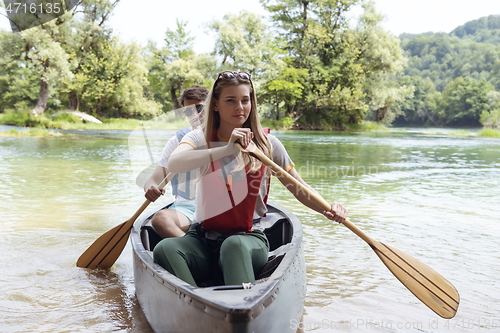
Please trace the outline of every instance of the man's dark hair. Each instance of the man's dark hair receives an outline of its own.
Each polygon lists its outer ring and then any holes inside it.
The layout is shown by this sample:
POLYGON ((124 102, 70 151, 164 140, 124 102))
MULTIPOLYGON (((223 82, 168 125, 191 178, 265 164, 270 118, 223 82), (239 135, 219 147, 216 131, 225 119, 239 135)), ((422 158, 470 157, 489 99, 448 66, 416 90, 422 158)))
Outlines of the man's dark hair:
POLYGON ((197 85, 192 85, 184 90, 178 99, 178 101, 183 107, 184 105, 185 100, 194 99, 199 100, 204 102, 207 97, 208 93, 208 89, 203 86, 197 85))

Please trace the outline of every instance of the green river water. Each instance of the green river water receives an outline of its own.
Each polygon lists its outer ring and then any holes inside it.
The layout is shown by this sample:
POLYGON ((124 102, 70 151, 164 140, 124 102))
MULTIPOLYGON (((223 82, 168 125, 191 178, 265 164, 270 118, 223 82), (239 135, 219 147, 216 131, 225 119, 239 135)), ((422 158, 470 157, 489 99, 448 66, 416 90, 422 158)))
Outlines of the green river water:
MULTIPOLYGON (((406 133, 343 133, 272 131, 284 144, 303 178, 327 200, 342 202, 349 210, 350 220, 373 238, 402 250, 429 265, 453 283, 461 294, 461 303, 456 317, 450 320, 441 319, 417 300, 386 268, 367 244, 342 225, 336 224, 302 206, 279 182, 273 181, 270 199, 294 212, 304 224, 304 245, 307 267, 307 295, 302 323, 290 323, 301 332, 500 332, 500 139, 429 134, 446 130, 405 129, 406 133)), ((143 192, 135 183, 137 174, 159 157, 164 144, 174 131, 148 131, 147 139, 151 149, 147 151, 142 131, 65 131, 62 137, 0 137, 0 332, 151 332, 135 297, 131 246, 127 246, 111 271, 90 271, 75 267, 76 259, 98 236, 132 216, 144 201, 143 192)), ((148 208, 149 213, 162 204, 158 202, 148 208)), ((11 128, 0 125, 0 132, 11 128)))

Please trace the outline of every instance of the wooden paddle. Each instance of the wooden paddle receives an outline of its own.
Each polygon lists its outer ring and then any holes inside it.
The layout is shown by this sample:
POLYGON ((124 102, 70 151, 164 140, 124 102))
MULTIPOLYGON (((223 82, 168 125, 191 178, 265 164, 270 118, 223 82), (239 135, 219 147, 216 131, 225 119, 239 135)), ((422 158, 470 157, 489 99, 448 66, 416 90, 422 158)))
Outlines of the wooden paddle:
MULTIPOLYGON (((377 241, 367 235, 347 219, 341 224, 343 224, 368 244, 387 267, 402 284, 407 288, 421 301, 438 315, 446 319, 453 318, 457 312, 460 299, 457 289, 447 280, 438 273, 423 263, 402 251, 377 241)), ((329 211, 331 210, 331 205, 319 195, 313 192, 301 183, 262 153, 252 142, 246 149, 240 146, 241 151, 248 153, 257 158, 277 173, 277 176, 285 178, 300 190, 309 195, 311 199, 323 209, 329 211)))
MULTIPOLYGON (((113 228, 102 235, 81 255, 76 263, 77 267, 86 268, 95 268, 97 267, 105 269, 110 268, 115 262, 122 252, 127 242, 133 225, 135 221, 140 215, 149 205, 152 201, 146 200, 130 219, 113 228)), ((175 174, 169 173, 157 187, 162 190, 175 174)))

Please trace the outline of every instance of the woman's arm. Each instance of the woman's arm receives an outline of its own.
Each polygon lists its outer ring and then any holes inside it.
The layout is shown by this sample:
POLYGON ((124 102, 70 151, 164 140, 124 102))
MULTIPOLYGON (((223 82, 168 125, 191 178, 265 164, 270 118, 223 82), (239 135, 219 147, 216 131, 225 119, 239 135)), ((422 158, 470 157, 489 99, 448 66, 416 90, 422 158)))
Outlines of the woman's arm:
POLYGON ((184 173, 207 165, 211 162, 233 154, 239 153, 239 149, 234 143, 237 141, 242 142, 245 147, 247 146, 253 136, 250 130, 245 128, 235 128, 232 133, 229 141, 226 146, 207 149, 197 149, 188 142, 181 142, 171 155, 167 166, 169 171, 176 173, 184 173))
MULTIPOLYGON (((310 195, 306 192, 302 190, 293 182, 282 176, 281 177, 278 172, 277 176, 280 181, 301 203, 310 208, 322 214, 326 217, 337 222, 343 222, 346 217, 347 219, 347 209, 342 205, 340 203, 334 202, 331 205, 332 209, 330 211, 326 211, 313 201, 310 195)), ((319 196, 318 192, 305 182, 294 167, 287 172, 295 179, 310 190, 310 191, 319 196)))

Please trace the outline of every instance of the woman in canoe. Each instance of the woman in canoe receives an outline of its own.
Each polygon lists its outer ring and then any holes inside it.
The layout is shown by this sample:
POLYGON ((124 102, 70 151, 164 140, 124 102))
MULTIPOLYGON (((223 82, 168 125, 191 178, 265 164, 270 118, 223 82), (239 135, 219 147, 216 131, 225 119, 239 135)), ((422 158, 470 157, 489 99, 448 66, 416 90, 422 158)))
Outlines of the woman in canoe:
MULTIPOLYGON (((241 152, 235 142, 239 142, 244 148, 252 142, 265 154, 299 181, 310 188, 298 174, 284 147, 278 139, 271 135, 265 135, 258 118, 256 98, 250 74, 243 72, 221 72, 214 83, 205 104, 204 128, 193 130, 185 136, 170 157, 168 168, 171 172, 180 173, 199 168, 203 176, 197 185, 195 220, 200 223, 194 224, 184 237, 164 239, 154 248, 154 260, 168 271, 191 285, 197 285, 200 281, 209 280, 228 285, 236 285, 255 282, 255 276, 267 261, 269 245, 259 220, 266 212, 266 202, 269 189, 271 172, 257 159, 241 152)), ((325 211, 312 201, 306 193, 295 189, 294 185, 278 175, 280 180, 300 202, 330 219, 341 223, 347 217, 347 210, 339 203, 332 203, 330 211, 325 211)))

